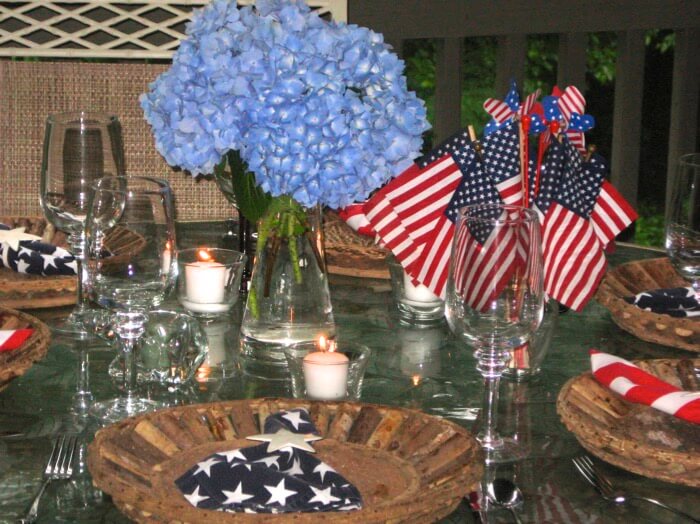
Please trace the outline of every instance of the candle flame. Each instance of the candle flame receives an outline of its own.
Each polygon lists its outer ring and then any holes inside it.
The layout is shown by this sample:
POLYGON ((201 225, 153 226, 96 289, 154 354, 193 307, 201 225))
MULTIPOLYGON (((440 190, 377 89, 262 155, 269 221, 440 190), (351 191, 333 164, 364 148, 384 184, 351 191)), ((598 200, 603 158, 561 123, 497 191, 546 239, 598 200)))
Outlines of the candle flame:
POLYGON ((197 251, 197 259, 202 262, 206 262, 214 260, 213 259, 213 258, 209 252, 205 249, 202 248, 197 251))
POLYGON ((412 382, 414 386, 418 386, 421 382, 421 378, 423 378, 418 374, 414 374, 412 377, 412 382))
POLYGON ((337 350, 337 345, 335 339, 328 339, 325 335, 320 335, 317 344, 319 351, 324 351, 333 352, 337 350))

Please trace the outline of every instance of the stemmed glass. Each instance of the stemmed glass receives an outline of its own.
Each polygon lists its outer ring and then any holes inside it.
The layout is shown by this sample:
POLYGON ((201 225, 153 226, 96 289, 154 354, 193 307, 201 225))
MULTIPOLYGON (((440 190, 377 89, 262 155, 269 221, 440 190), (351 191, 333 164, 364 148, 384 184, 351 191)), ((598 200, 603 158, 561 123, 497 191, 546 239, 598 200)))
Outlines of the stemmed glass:
POLYGON ((674 267, 682 277, 691 282, 692 286, 696 293, 700 293, 700 153, 683 155, 679 160, 677 173, 672 187, 666 215, 666 237, 665 246, 671 261, 674 267))
POLYGON ((476 437, 486 452, 488 463, 505 462, 521 458, 525 452, 515 440, 502 437, 497 433, 496 424, 500 377, 507 367, 511 350, 525 343, 537 329, 543 317, 543 266, 539 223, 535 212, 522 207, 497 204, 486 204, 461 208, 455 230, 446 294, 446 317, 451 329, 460 340, 472 346, 477 360, 477 369, 483 377, 485 385, 482 413, 483 426, 476 437))
POLYGON ((93 300, 114 313, 114 327, 125 364, 123 376, 124 396, 93 405, 91 413, 106 424, 143 412, 156 409, 162 405, 146 398, 138 398, 136 391, 136 375, 134 353, 136 343, 143 333, 148 311, 161 303, 174 285, 177 269, 173 198, 171 188, 166 181, 154 178, 125 176, 104 178, 95 183, 86 221, 86 234, 88 246, 87 272, 89 294, 93 300), (121 246, 116 255, 103 248, 104 238, 110 239, 110 245, 117 244, 121 246))
POLYGON ((93 183, 104 176, 116 176, 124 174, 124 158, 120 124, 116 116, 98 112, 81 112, 54 114, 47 118, 41 174, 40 199, 43 211, 48 221, 58 229, 68 233, 68 241, 72 254, 76 257, 78 278, 77 291, 77 303, 72 313, 63 323, 53 326, 55 331, 83 340, 90 336, 90 306, 84 292, 85 273, 84 266, 85 235, 84 230, 89 194, 93 183))

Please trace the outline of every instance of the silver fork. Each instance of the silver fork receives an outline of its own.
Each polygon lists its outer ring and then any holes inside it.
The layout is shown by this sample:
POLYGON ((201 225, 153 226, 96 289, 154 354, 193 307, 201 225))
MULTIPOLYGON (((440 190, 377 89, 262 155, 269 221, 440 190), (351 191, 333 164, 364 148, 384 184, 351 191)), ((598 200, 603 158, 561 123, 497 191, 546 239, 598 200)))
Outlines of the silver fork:
POLYGON ((599 470, 588 456, 582 456, 571 459, 575 466, 581 474, 601 495, 605 499, 620 504, 624 504, 629 500, 636 500, 645 501, 653 504, 684 517, 694 523, 700 523, 700 522, 692 516, 652 498, 629 494, 615 489, 609 479, 599 470))
POLYGON ((72 465, 77 443, 77 436, 73 435, 64 435, 56 437, 53 444, 53 448, 44 470, 42 483, 27 511, 25 517, 18 522, 21 524, 30 524, 36 521, 38 514, 39 502, 46 488, 51 481, 71 478, 73 470, 72 465))

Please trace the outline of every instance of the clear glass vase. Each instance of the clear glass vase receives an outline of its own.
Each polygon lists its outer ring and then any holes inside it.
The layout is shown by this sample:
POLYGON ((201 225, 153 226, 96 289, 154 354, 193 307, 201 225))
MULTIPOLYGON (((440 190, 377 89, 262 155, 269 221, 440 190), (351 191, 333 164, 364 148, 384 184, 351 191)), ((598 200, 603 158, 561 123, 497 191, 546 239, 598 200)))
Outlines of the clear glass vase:
POLYGON ((290 345, 316 341, 322 336, 331 339, 336 335, 324 256, 324 250, 320 207, 305 209, 290 197, 276 197, 258 224, 258 244, 252 271, 250 287, 241 327, 241 342, 242 354, 244 361, 286 366, 284 348, 290 345))

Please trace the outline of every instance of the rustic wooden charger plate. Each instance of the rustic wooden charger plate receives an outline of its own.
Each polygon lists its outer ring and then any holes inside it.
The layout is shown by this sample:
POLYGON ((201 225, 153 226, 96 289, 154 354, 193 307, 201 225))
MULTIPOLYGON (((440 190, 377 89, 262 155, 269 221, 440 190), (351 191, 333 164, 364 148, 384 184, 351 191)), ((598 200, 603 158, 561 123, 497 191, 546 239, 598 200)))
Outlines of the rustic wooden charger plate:
POLYGON ((667 257, 626 263, 617 267, 606 274, 596 294, 597 301, 611 312, 614 322, 623 329, 643 340, 700 353, 700 318, 678 318, 646 311, 626 302, 624 298, 649 290, 678 287, 687 287, 688 283, 677 274, 667 257))
POLYGON ((324 215, 324 227, 326 263, 329 272, 333 274, 364 278, 369 278, 386 280, 390 279, 389 269, 386 261, 389 251, 376 245, 372 238, 358 234, 351 228, 335 213, 327 210, 324 215))
POLYGON ((8 308, 0 307, 0 330, 10 330, 31 328, 35 331, 22 346, 16 350, 0 352, 0 391, 6 388, 13 379, 24 374, 34 363, 42 359, 47 352, 50 341, 50 332, 48 327, 42 322, 30 315, 8 308))
MULTIPOLYGON (((18 273, 7 268, 0 267, 0 305, 16 309, 31 309, 55 307, 75 304, 77 296, 77 276, 43 276, 18 273)), ((0 222, 13 228, 24 227, 26 233, 40 236, 42 241, 68 250, 66 234, 57 230, 42 217, 6 217, 0 217, 0 222)), ((118 263, 136 251, 141 251, 147 242, 141 235, 124 228, 116 228, 105 238, 105 246, 113 255, 108 260, 110 264, 118 263)))
POLYGON ((118 508, 130 518, 138 522, 202 523, 217 522, 425 522, 437 520, 453 511, 463 497, 475 487, 483 471, 480 445, 466 430, 448 421, 413 410, 350 402, 322 402, 281 399, 256 399, 177 407, 140 416, 100 430, 89 447, 88 464, 95 485, 110 495, 118 508), (364 499, 365 507, 359 511, 322 513, 258 514, 227 513, 198 509, 191 506, 173 484, 174 479, 205 457, 215 452, 259 444, 243 437, 262 432, 264 421, 269 414, 297 407, 306 407, 324 439, 313 444, 320 459, 327 462, 358 487, 364 499))
MULTIPOLYGON (((633 410, 655 410, 653 408, 631 403, 602 385, 588 372, 569 380, 560 391, 557 402, 557 410, 563 422, 587 451, 603 460, 621 468, 641 475, 677 484, 700 487, 700 451, 681 451, 662 444, 657 440, 630 438, 629 421, 624 420, 633 410)), ((700 359, 677 360, 658 359, 634 362, 641 368, 679 387, 684 387, 681 378, 685 370, 700 367, 700 359)), ((700 425, 694 427, 685 425, 696 436, 695 444, 700 443, 700 425)))

